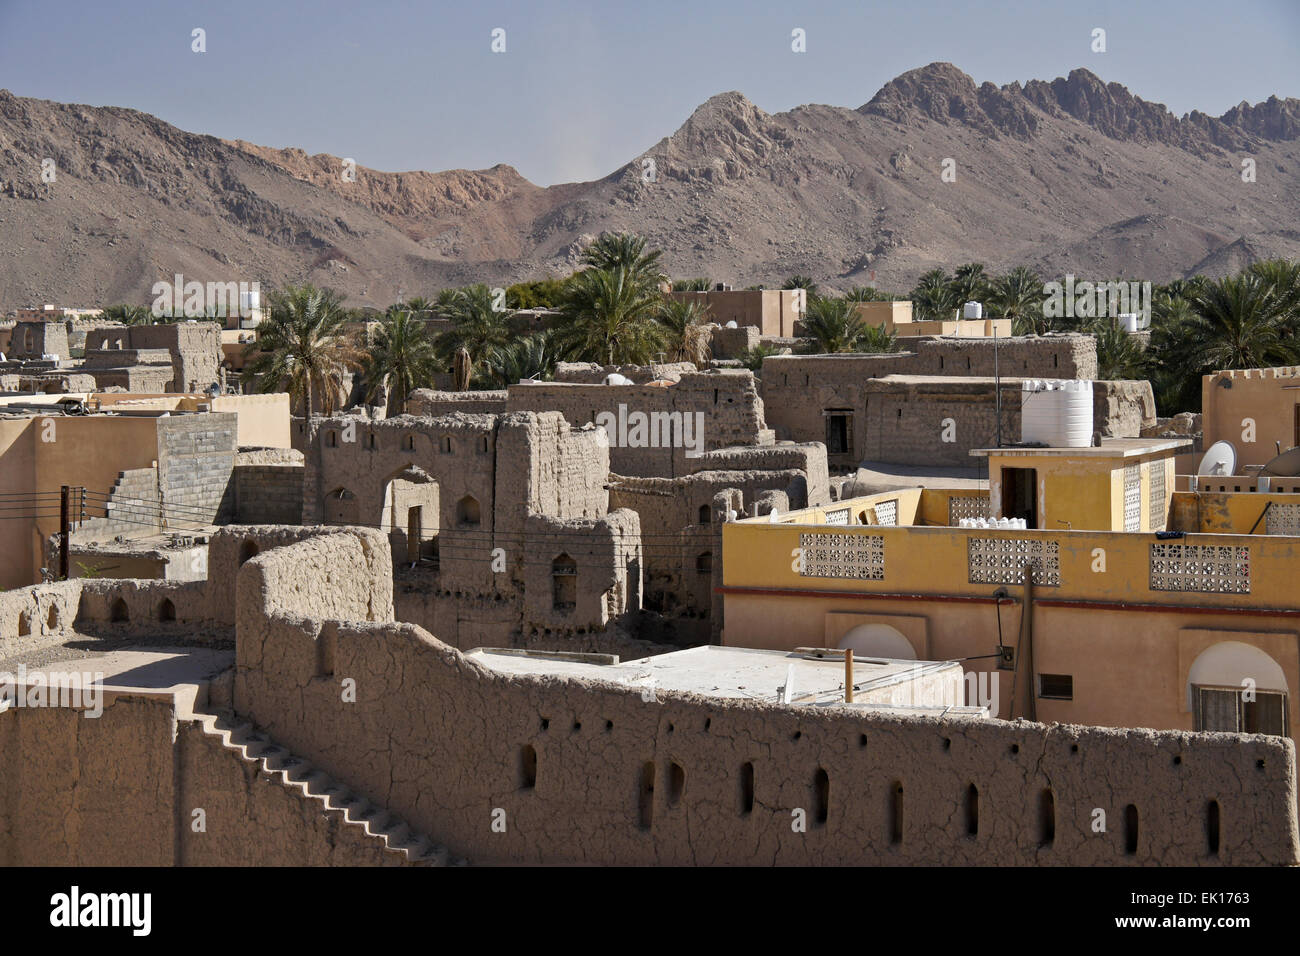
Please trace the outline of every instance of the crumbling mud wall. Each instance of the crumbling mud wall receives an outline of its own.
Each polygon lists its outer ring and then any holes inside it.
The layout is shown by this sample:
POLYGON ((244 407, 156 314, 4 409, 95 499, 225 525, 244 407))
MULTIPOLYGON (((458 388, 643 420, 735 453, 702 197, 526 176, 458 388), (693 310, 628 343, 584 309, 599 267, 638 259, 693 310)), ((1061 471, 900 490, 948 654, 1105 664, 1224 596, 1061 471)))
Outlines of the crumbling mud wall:
MULTIPOLYGON (((796 364, 787 372, 770 370, 762 382, 771 424, 779 439, 828 442, 830 419, 844 416, 847 449, 827 455, 832 468, 851 467, 861 460, 913 465, 974 466, 969 450, 995 446, 999 432, 998 393, 993 378, 897 375, 878 378, 844 376, 854 366, 851 362, 839 369, 837 356, 782 360, 796 364), (829 359, 831 364, 815 365, 821 359, 829 359), (819 380, 819 372, 835 373, 819 380)), ((1105 437, 1137 437, 1143 427, 1155 421, 1155 406, 1150 384, 1144 381, 1094 382, 1094 431, 1105 437)), ((1001 436, 1004 442, 1020 440, 1021 378, 1003 378, 1001 384, 1001 436)))
POLYGON ((753 701, 725 701, 573 679, 510 677, 490 671, 410 624, 345 624, 300 616, 269 601, 275 576, 296 573, 292 548, 265 554, 239 571, 238 661, 233 706, 277 739, 466 857, 485 861, 704 864, 1234 864, 1291 864, 1297 861, 1294 746, 1287 739, 868 714, 845 708, 793 708, 753 701), (339 692, 345 678, 355 680, 355 703, 339 692))
POLYGON ((14 709, 0 714, 0 750, 8 764, 0 794, 0 866, 173 866, 396 865, 403 859, 332 816, 225 748, 194 720, 178 718, 174 702, 168 696, 105 693, 103 714, 90 720, 72 708, 14 709))

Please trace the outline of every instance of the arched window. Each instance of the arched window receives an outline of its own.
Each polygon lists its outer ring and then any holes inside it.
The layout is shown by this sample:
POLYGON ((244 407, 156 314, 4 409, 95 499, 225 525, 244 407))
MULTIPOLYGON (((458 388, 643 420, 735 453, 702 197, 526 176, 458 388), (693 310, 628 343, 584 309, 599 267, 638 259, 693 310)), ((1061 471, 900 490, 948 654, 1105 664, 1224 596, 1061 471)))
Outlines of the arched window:
POLYGON ((241 566, 259 553, 259 547, 256 542, 251 538, 245 540, 241 546, 239 554, 239 566, 241 566))
POLYGON ((174 622, 176 619, 176 610, 173 602, 169 599, 164 598, 159 606, 158 613, 158 620, 164 622, 174 622))
POLYGON ((129 622, 129 612, 125 601, 120 597, 112 603, 110 610, 110 621, 114 623, 122 623, 129 622))
POLYGON ((698 523, 702 525, 706 525, 711 523, 711 508, 709 504, 705 504, 700 506, 698 513, 698 523))
POLYGON ((464 526, 479 526, 481 522, 481 512, 478 500, 471 495, 466 495, 457 502, 457 524, 464 526))
POLYGON ((452 437, 448 435, 441 436, 440 442, 441 452, 445 454, 453 454, 453 442, 452 437))
POLYGON ((576 562, 566 554, 560 554, 552 563, 553 595, 553 609, 558 610, 567 610, 576 607, 577 587, 577 569, 576 562))
POLYGON ((712 572, 712 555, 711 551, 706 551, 698 555, 696 559, 696 571, 703 574, 708 574, 712 572))

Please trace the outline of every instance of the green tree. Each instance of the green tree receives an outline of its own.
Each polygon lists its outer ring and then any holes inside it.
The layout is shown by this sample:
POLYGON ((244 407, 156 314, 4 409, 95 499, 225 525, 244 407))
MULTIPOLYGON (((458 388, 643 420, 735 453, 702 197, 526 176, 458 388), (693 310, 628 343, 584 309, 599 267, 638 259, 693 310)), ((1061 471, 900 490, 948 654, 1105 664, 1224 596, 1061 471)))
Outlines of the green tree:
POLYGON ((1039 275, 1028 268, 1020 266, 993 280, 989 295, 990 312, 994 317, 1011 319, 1012 329, 1014 335, 1043 334, 1050 330, 1043 313, 1044 294, 1042 281, 1039 275))
POLYGON ((867 333, 868 326, 861 317, 854 302, 844 299, 818 299, 809 303, 803 321, 804 335, 811 340, 817 354, 824 354, 856 351, 858 345, 867 333))
POLYGON ((988 296, 991 289, 990 277, 986 274, 984 265, 980 263, 967 263, 956 268, 951 284, 956 298, 958 307, 968 301, 984 301, 988 296))
POLYGON ((799 274, 795 274, 786 279, 780 287, 784 290, 803 289, 806 293, 806 298, 810 302, 818 297, 818 287, 815 281, 811 277, 799 274))
POLYGON ((513 309, 536 309, 543 308, 552 309, 559 308, 563 303, 567 279, 548 277, 541 280, 519 283, 509 286, 506 290, 506 305, 513 309))
POLYGON ((423 321, 413 311, 402 311, 386 318, 375 333, 366 368, 368 395, 372 397, 385 387, 388 391, 387 406, 388 414, 396 415, 404 412, 407 399, 414 389, 432 384, 435 374, 443 364, 432 341, 427 335, 423 321))
POLYGON ((1192 300, 1193 316, 1186 330, 1203 356, 1202 367, 1206 370, 1258 368, 1295 363, 1298 357, 1295 343, 1287 333, 1285 292, 1280 296, 1274 284, 1249 271, 1235 277, 1227 277, 1206 285, 1192 300))
POLYGON ((142 306, 119 304, 105 307, 102 316, 103 320, 119 322, 128 325, 151 324, 154 320, 150 309, 142 306))
POLYGON ((270 316, 258 327, 258 340, 245 351, 253 357, 246 370, 258 377, 258 390, 264 392, 286 390, 300 412, 309 418, 312 413, 314 397, 319 393, 324 411, 328 414, 334 410, 336 394, 347 373, 361 369, 364 355, 345 328, 346 313, 341 304, 341 297, 333 290, 304 285, 273 292, 270 296, 270 316))
POLYGON ((672 283, 672 291, 677 292, 705 292, 710 290, 713 284, 711 280, 707 278, 695 278, 691 279, 674 280, 672 283))
POLYGON ((460 347, 466 349, 470 356, 471 376, 476 375, 494 361, 498 351, 508 346, 515 338, 511 310, 495 310, 496 300, 488 286, 479 284, 452 291, 449 295, 439 295, 439 310, 451 321, 451 328, 440 334, 435 340, 436 351, 449 366, 456 352, 460 347))
POLYGON ((550 330, 542 330, 515 340, 505 347, 496 351, 488 363, 486 375, 492 388, 506 388, 524 379, 549 380, 553 377, 556 364, 561 358, 555 334, 550 330))
POLYGON ((658 293, 659 285, 666 280, 660 266, 661 250, 647 250, 647 241, 642 237, 626 233, 604 233, 584 249, 583 262, 592 269, 612 272, 621 269, 624 275, 624 283, 645 293, 658 293))
POLYGON ((934 268, 921 276, 911 293, 911 298, 917 318, 923 320, 946 320, 952 318, 959 304, 956 288, 943 270, 934 268))
POLYGON ((1100 317, 1092 321, 1084 330, 1095 336, 1098 366, 1098 379, 1104 381, 1142 379, 1147 373, 1145 351, 1132 334, 1126 332, 1117 320, 1109 317, 1100 317))
POLYGON ((556 328, 560 349, 578 359, 609 364, 648 364, 665 346, 664 327, 655 319, 662 303, 660 296, 646 281, 646 268, 618 266, 611 268, 591 268, 577 274, 571 280, 563 309, 565 318, 556 328))
POLYGON ((790 349, 778 347, 772 343, 760 343, 746 351, 740 360, 744 367, 755 373, 760 373, 765 357, 774 355, 789 354, 790 349))
POLYGON ((709 314, 701 303, 693 301, 669 300, 662 305, 657 318, 664 329, 664 340, 668 360, 676 362, 691 362, 700 367, 706 365, 711 357, 711 335, 709 314))

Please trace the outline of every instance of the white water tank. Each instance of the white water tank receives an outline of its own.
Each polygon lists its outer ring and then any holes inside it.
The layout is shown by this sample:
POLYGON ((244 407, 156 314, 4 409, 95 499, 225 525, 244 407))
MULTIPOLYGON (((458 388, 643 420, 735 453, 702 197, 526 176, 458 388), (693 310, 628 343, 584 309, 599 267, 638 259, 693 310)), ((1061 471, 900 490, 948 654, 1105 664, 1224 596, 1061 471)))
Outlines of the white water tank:
POLYGON ((963 314, 963 318, 967 320, 978 320, 983 318, 982 304, 979 302, 972 301, 964 303, 963 314))
POLYGON ((1123 330, 1128 333, 1134 333, 1138 331, 1138 326, 1139 316, 1135 313, 1122 313, 1118 315, 1118 320, 1123 330))
POLYGON ((1052 447, 1078 448, 1091 446, 1093 429, 1093 397, 1092 382, 1083 380, 1027 380, 1022 383, 1021 440, 1026 443, 1039 443, 1052 447))
POLYGON ((635 383, 629 378, 619 373, 610 373, 605 378, 603 384, 608 385, 631 385, 635 383))

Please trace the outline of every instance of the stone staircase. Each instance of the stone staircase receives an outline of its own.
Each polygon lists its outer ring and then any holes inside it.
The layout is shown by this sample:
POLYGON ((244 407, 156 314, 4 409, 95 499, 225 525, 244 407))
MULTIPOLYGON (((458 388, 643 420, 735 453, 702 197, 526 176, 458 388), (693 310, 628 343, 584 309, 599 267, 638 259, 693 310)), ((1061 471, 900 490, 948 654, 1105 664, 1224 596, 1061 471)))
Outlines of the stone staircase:
POLYGON ((395 815, 353 793, 302 758, 291 753, 248 722, 236 717, 195 712, 192 717, 199 722, 205 734, 218 738, 223 746, 294 792, 300 799, 314 801, 322 814, 339 819, 344 826, 357 827, 371 840, 378 841, 384 852, 400 855, 400 864, 420 866, 464 865, 466 861, 450 859, 446 848, 435 844, 426 836, 414 832, 408 824, 395 815))

